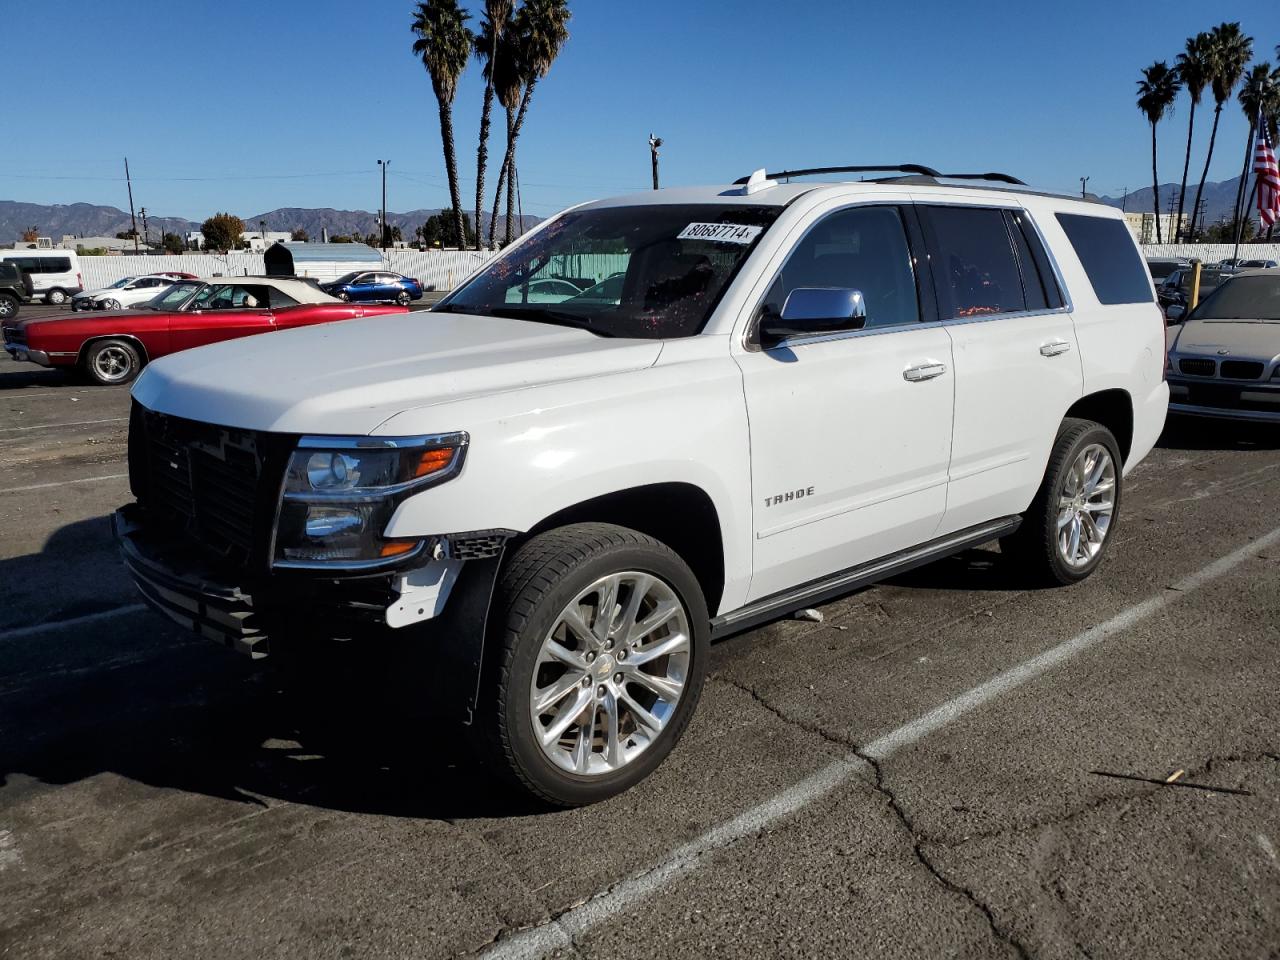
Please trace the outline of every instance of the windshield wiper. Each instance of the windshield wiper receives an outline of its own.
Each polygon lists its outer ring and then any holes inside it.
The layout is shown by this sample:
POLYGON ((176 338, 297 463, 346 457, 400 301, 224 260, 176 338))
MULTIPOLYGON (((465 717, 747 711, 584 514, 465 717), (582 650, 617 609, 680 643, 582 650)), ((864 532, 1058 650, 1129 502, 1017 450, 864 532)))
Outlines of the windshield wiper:
POLYGON ((482 316, 488 316, 513 319, 564 326, 587 331, 601 337, 614 337, 615 333, 595 327, 590 319, 577 314, 556 310, 541 306, 507 305, 470 309, 460 306, 449 305, 443 309, 450 312, 464 312, 482 316))

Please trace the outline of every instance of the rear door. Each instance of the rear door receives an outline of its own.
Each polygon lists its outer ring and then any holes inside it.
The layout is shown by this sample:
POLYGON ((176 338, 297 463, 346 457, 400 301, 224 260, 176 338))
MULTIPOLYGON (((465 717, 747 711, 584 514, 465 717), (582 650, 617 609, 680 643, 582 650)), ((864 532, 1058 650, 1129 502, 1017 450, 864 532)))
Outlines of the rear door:
POLYGON ((1064 412, 1083 394, 1082 373, 1072 316, 1033 223, 1021 208, 966 205, 920 205, 919 209, 928 241, 939 310, 952 340, 955 380, 955 416, 946 511, 939 535, 1026 510, 1040 482, 1064 412))

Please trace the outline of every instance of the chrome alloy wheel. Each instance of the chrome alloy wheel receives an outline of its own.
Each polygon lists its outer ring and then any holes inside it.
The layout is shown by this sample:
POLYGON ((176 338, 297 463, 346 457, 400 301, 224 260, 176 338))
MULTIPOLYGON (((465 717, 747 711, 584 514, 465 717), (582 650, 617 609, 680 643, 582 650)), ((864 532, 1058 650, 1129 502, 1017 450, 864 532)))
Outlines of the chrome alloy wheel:
POLYGON ((105 382, 117 382, 126 378, 131 371, 133 360, 129 353, 122 347, 113 344, 105 347, 96 353, 92 361, 95 373, 105 382))
POLYGON ((646 573, 627 571, 607 575, 587 587, 561 611, 549 633, 545 636, 534 665, 530 691, 530 708, 534 733, 544 754, 560 768, 578 775, 597 776, 615 772, 631 762, 657 740, 676 711, 690 666, 691 644, 687 612, 674 590, 665 581, 646 573))
POLYGON ((1080 451, 1066 475, 1059 496, 1057 528, 1057 543, 1060 554, 1069 566, 1077 568, 1088 565, 1100 552, 1111 525, 1115 505, 1116 467, 1110 452, 1102 444, 1091 444, 1080 451))

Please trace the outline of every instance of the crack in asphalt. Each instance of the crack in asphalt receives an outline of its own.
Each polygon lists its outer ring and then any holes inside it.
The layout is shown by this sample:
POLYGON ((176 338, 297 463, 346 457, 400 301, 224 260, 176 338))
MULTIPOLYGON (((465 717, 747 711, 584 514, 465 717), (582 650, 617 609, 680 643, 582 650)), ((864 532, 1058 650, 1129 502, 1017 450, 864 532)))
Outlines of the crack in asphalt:
POLYGON ((915 859, 943 889, 961 897, 981 913, 994 937, 1022 960, 1031 960, 1031 953, 1014 935, 999 924, 991 907, 980 898, 976 892, 944 874, 924 850, 924 844, 931 841, 915 827, 913 820, 887 781, 880 761, 867 753, 855 741, 831 733, 818 725, 789 716, 752 687, 730 678, 712 674, 711 679, 732 686, 751 696, 753 700, 782 721, 803 731, 818 736, 829 743, 849 749, 870 768, 873 774, 870 784, 885 800, 890 810, 909 837, 911 849, 915 859))

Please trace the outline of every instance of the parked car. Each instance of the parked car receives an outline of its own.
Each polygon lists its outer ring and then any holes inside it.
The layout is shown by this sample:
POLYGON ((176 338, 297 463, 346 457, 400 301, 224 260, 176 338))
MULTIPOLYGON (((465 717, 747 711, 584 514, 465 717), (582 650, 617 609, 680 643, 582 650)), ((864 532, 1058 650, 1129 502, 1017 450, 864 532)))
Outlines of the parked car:
POLYGON ((386 313, 406 313, 399 305, 359 305, 343 303, 301 281, 277 278, 247 277, 206 281, 176 281, 141 309, 3 322, 4 347, 13 359, 48 366, 77 367, 96 383, 107 385, 128 383, 153 359, 189 348, 245 336, 386 313))
POLYGON ((0 261, 10 261, 30 276, 33 287, 33 296, 53 305, 61 305, 83 288, 78 255, 73 251, 61 249, 18 249, 14 250, 0 250, 0 261))
POLYGON ((1262 269, 1271 269, 1280 266, 1280 262, 1273 259, 1252 259, 1242 261, 1239 265, 1239 270, 1262 269))
POLYGON ((1175 271, 1190 267, 1190 261, 1185 258, 1175 257, 1148 257, 1145 261, 1148 271, 1153 279, 1157 284, 1166 279, 1175 271))
POLYGON ((1182 324, 1169 351, 1168 381, 1170 386, 1171 412, 1184 415, 1280 423, 1280 269, 1246 271, 1242 269, 1202 301, 1195 310, 1182 317, 1175 307, 1174 316, 1182 324))
POLYGON ((686 729, 704 684, 712 637, 735 634, 915 566, 997 538, 1011 570, 1046 583, 1071 584, 1096 572, 1113 540, 1126 474, 1150 452, 1166 420, 1165 329, 1143 261, 1120 212, 1095 202, 988 186, 950 186, 928 176, 878 182, 816 183, 759 172, 730 187, 684 188, 582 205, 549 220, 510 246, 428 313, 335 325, 179 354, 150 365, 134 386, 130 433, 132 502, 113 521, 124 561, 145 600, 175 621, 252 656, 380 658, 385 698, 442 714, 422 750, 469 722, 513 786, 554 805, 585 804, 622 791, 655 770, 686 729), (569 296, 556 304, 513 302, 509 292, 543 278, 584 249, 626 265, 619 299, 569 296))
POLYGON ((507 291, 507 303, 556 303, 581 294, 582 290, 570 281, 560 278, 545 278, 535 280, 507 291))
POLYGON ((80 292, 73 297, 71 303, 73 311, 97 309, 118 310, 150 302, 163 290, 177 282, 177 278, 164 274, 150 274, 142 276, 127 276, 104 288, 80 292))
MULTIPOLYGON (((1183 268, 1169 275, 1157 288, 1158 302, 1167 315, 1171 306, 1185 308, 1189 305, 1193 280, 1193 268, 1183 268)), ((1201 301, 1220 284, 1224 279, 1234 274, 1234 268, 1215 267, 1201 267, 1199 296, 1201 301)))
POLYGON ((395 302, 404 306, 423 297, 423 287, 419 280, 386 271, 356 271, 345 275, 330 283, 321 284, 323 290, 340 299, 355 302, 395 302))
POLYGON ((17 316, 21 304, 29 301, 32 297, 33 288, 31 279, 14 263, 0 260, 0 320, 17 316))

